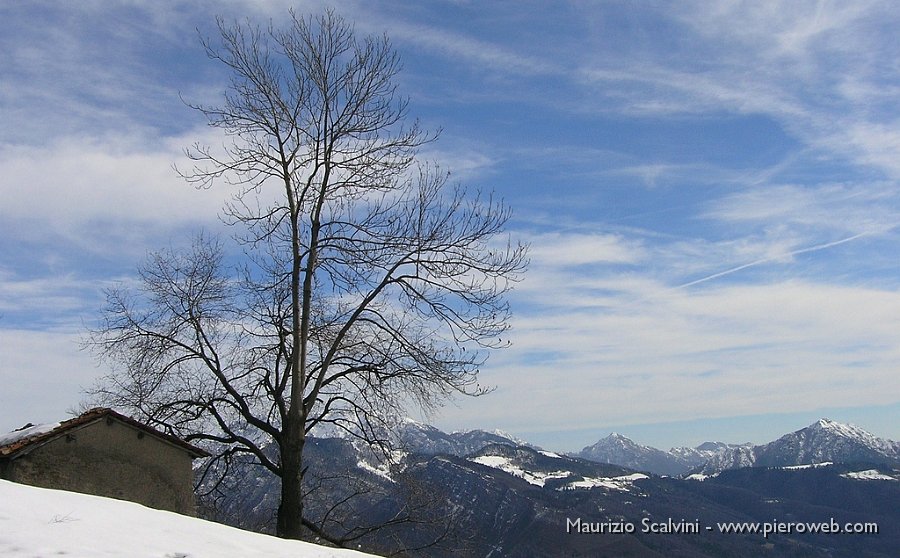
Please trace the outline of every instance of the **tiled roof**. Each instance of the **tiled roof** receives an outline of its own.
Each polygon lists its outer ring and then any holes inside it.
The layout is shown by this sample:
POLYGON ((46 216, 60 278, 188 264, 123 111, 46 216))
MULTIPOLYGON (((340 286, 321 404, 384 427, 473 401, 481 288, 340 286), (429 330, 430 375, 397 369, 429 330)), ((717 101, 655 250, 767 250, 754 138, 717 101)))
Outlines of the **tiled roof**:
POLYGON ((182 440, 175 436, 164 433, 138 421, 107 408, 94 408, 77 417, 46 428, 41 428, 30 425, 22 430, 23 436, 2 436, 12 441, 0 446, 0 458, 12 458, 18 453, 45 443, 77 427, 82 426, 101 419, 117 420, 181 448, 187 452, 194 458, 209 456, 207 452, 182 440))

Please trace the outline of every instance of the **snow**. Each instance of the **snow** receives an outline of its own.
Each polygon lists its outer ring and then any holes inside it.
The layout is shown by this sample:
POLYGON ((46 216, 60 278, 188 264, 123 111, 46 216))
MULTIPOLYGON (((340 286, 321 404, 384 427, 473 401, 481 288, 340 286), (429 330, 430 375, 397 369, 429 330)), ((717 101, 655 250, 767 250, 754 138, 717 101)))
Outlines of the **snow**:
POLYGON ((543 450, 539 450, 539 453, 545 456, 553 458, 562 458, 559 454, 549 451, 543 450))
POLYGON ((543 487, 548 479, 552 479, 569 477, 571 473, 567 471, 556 471, 551 473, 527 471, 513 464, 509 458, 498 456, 480 456, 469 459, 470 461, 493 468, 498 469, 523 479, 533 485, 543 487))
MULTIPOLYGON (((392 473, 392 468, 396 466, 399 471, 405 470, 404 462, 408 456, 407 452, 395 449, 391 451, 387 458, 375 459, 376 463, 373 464, 362 457, 357 461, 357 467, 376 475, 392 483, 395 483, 392 473)), ((363 456, 371 449, 360 443, 353 443, 353 445, 359 455, 363 456)))
POLYGON ((349 550, 327 548, 309 543, 279 539, 169 512, 155 510, 133 503, 63 491, 38 488, 0 480, 0 554, 5 558, 30 558, 63 555, 69 558, 128 557, 135 558, 362 558, 371 555, 349 550))
POLYGON ((856 472, 852 472, 841 475, 842 477, 858 480, 874 480, 897 481, 899 480, 896 478, 882 473, 873 469, 856 472))
POLYGON ((616 477, 614 479, 626 482, 632 482, 638 480, 646 479, 650 478, 649 476, 641 473, 633 473, 633 474, 616 477))
MULTIPOLYGON (((509 458, 501 456, 488 456, 471 457, 470 461, 501 470, 518 477, 536 486, 544 487, 547 480, 552 479, 561 479, 573 476, 572 472, 560 470, 552 472, 528 471, 523 469, 512 462, 509 458)), ((556 490, 562 490, 567 488, 579 489, 604 488, 625 491, 629 490, 633 482, 637 480, 649 478, 646 474, 634 473, 616 477, 587 477, 577 481, 570 482, 556 490)))
POLYGON ((700 473, 695 473, 689 475, 685 477, 685 480, 704 481, 709 478, 716 476, 714 475, 708 475, 700 473))
POLYGON ((512 441, 518 445, 527 446, 528 444, 527 442, 521 439, 516 437, 510 433, 506 431, 499 429, 495 429, 489 433, 491 433, 499 437, 512 441))
POLYGON ((501 469, 505 467, 512 467, 510 460, 508 458, 500 456, 491 456, 480 456, 469 459, 472 461, 489 467, 501 469))
POLYGON ((567 484, 565 487, 579 489, 604 488, 612 490, 628 491, 634 481, 649 478, 648 476, 640 473, 633 474, 615 477, 601 477, 593 478, 589 477, 579 481, 575 481, 567 484))
POLYGON ((800 470, 814 468, 825 467, 833 465, 833 462, 828 461, 826 462, 800 465, 786 466, 780 468, 786 470, 800 470))
POLYGON ((363 460, 359 460, 356 466, 380 477, 394 484, 394 479, 390 476, 389 471, 383 467, 381 468, 374 466, 363 460))
POLYGON ((893 443, 887 440, 877 437, 865 430, 855 425, 839 423, 824 417, 809 427, 811 430, 822 430, 847 439, 855 440, 870 448, 890 454, 894 450, 893 443))
POLYGON ((40 435, 50 431, 60 426, 60 422, 46 424, 34 425, 2 435, 0 435, 0 446, 8 445, 29 437, 40 435))
POLYGON ((854 425, 844 424, 825 418, 818 421, 814 424, 811 427, 830 431, 839 435, 850 438, 861 438, 870 437, 869 433, 854 425))

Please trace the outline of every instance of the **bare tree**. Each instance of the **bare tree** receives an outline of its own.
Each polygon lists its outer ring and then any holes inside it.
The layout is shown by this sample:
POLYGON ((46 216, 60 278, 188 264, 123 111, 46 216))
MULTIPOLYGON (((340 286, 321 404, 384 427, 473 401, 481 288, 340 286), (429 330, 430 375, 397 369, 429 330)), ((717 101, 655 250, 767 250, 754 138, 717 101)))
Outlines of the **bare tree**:
POLYGON ((371 444, 387 444, 388 422, 411 404, 429 409, 455 394, 482 394, 476 377, 489 349, 499 347, 510 316, 505 294, 526 267, 526 247, 501 236, 510 212, 499 200, 449 185, 447 174, 417 162, 418 147, 437 138, 407 120, 406 101, 395 92, 399 61, 386 36, 357 38, 351 25, 330 11, 315 19, 292 16, 287 30, 218 22, 222 42, 203 41, 207 54, 229 69, 232 78, 221 106, 190 105, 232 139, 221 154, 199 143, 186 150, 195 166, 179 173, 198 188, 227 183, 237 192, 225 209, 225 222, 233 226, 244 257, 238 266, 226 265, 226 252, 219 241, 200 236, 188 253, 169 250, 153 254, 141 269, 139 288, 109 290, 102 323, 93 333, 89 344, 117 368, 95 388, 94 395, 194 441, 219 448, 218 459, 249 455, 282 481, 277 526, 278 535, 298 539, 311 524, 303 515, 304 442, 314 428, 338 428, 371 444), (263 450, 270 445, 278 449, 274 457, 263 450))

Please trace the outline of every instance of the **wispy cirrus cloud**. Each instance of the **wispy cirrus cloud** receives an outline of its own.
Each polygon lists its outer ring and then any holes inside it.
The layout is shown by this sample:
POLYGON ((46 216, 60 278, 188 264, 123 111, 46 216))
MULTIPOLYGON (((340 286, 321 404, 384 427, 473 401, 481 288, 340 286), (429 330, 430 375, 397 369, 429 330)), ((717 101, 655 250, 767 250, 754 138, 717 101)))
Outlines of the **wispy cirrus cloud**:
POLYGON ((399 23, 395 21, 390 26, 392 38, 412 43, 440 54, 469 64, 473 63, 485 69, 509 75, 545 76, 560 73, 559 65, 540 58, 525 55, 503 47, 495 43, 479 39, 460 33, 450 32, 440 27, 399 23))
POLYGON ((179 89, 190 89, 189 82, 183 80, 186 68, 167 72, 147 61, 148 50, 155 48, 160 56, 180 54, 190 60, 202 59, 202 54, 185 46, 196 43, 196 34, 186 18, 184 6, 163 7, 150 3, 82 2, 77 9, 62 9, 58 4, 37 2, 26 5, 4 4, 0 21, 0 46, 5 54, 0 63, 0 70, 5 77, 0 88, 0 103, 4 108, 4 126, 0 134, 0 141, 26 145, 40 144, 47 138, 75 135, 122 133, 128 130, 153 131, 185 120, 183 115, 175 115, 179 89))
MULTIPOLYGON (((882 389, 893 376, 900 348, 893 332, 900 323, 900 299, 894 291, 793 280, 756 284, 718 285, 700 290, 672 290, 663 282, 618 274, 597 279, 595 291, 576 281, 572 286, 554 281, 543 284, 556 294, 537 301, 547 307, 523 311, 514 323, 514 348, 494 359, 484 379, 499 386, 490 406, 479 406, 479 419, 507 423, 512 409, 528 409, 528 414, 516 417, 517 428, 534 432, 564 430, 571 424, 591 425, 663 422, 684 417, 684 405, 703 405, 692 416, 714 417, 845 405, 849 401, 865 401, 869 404, 891 403, 895 395, 882 389), (565 416, 552 411, 561 399, 567 403, 565 416), (496 416, 484 417, 495 408, 496 416)), ((474 404, 466 403, 453 417, 461 422, 474 404)), ((537 284, 520 295, 533 301, 532 293, 542 289, 537 284)))

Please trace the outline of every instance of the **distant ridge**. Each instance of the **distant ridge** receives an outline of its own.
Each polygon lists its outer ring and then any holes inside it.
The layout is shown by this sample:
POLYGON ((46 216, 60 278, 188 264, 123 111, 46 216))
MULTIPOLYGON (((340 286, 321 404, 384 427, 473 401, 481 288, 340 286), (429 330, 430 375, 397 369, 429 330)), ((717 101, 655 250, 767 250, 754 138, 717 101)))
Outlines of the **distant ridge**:
POLYGON ((863 462, 890 465, 900 464, 900 443, 880 438, 858 427, 823 418, 807 427, 785 435, 772 442, 750 448, 739 455, 731 454, 718 454, 706 463, 699 472, 707 474, 743 466, 772 467, 797 466, 828 462, 841 463, 863 462))
POLYGON ((528 446, 527 442, 515 438, 509 434, 501 431, 490 432, 482 430, 474 430, 446 433, 432 426, 407 419, 399 427, 399 438, 406 451, 427 455, 450 455, 461 457, 477 452, 486 446, 494 444, 516 446, 528 446))
POLYGON ((647 471, 662 475, 679 475, 703 463, 705 459, 697 457, 701 454, 693 455, 678 454, 671 452, 667 452, 647 446, 641 445, 626 437, 617 433, 612 434, 585 448, 576 455, 582 458, 597 462, 622 466, 639 471, 647 471))
POLYGON ((717 442, 706 442, 695 448, 676 448, 666 451, 638 444, 624 436, 613 433, 579 452, 576 456, 598 462, 614 464, 662 475, 679 475, 691 473, 709 475, 725 470, 751 466, 774 467, 795 466, 827 462, 844 463, 861 462, 890 465, 900 464, 900 443, 879 438, 859 427, 824 418, 804 428, 785 435, 769 443, 755 446, 751 444, 736 445, 717 442))

